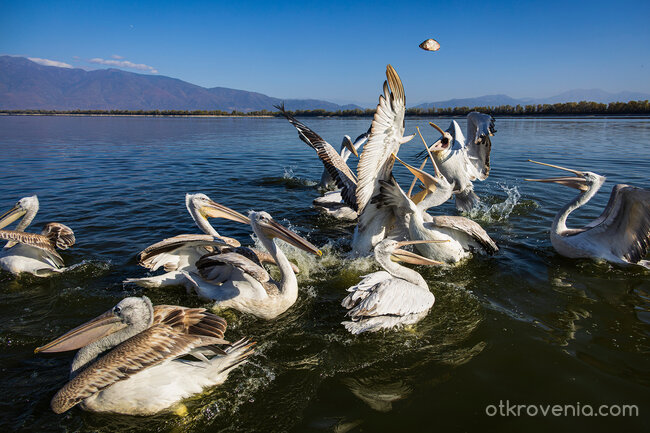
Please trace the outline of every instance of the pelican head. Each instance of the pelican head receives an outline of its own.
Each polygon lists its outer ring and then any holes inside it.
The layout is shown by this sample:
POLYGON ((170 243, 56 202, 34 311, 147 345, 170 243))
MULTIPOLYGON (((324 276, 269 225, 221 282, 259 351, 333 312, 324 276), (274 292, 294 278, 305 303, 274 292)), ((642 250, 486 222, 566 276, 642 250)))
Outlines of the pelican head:
POLYGON ((442 262, 432 260, 406 250, 401 249, 401 247, 417 244, 428 243, 437 243, 446 242, 448 241, 430 240, 398 241, 387 238, 378 243, 375 247, 375 256, 377 259, 388 257, 395 262, 401 262, 419 265, 442 265, 442 262))
POLYGON ((20 199, 11 209, 0 216, 0 228, 3 228, 20 218, 29 212, 33 215, 35 215, 39 208, 39 201, 36 195, 25 197, 20 199))
POLYGON ((342 142, 341 146, 342 150, 344 148, 348 150, 358 158, 359 158, 359 155, 357 150, 354 146, 351 139, 348 135, 345 135, 342 142))
MULTIPOLYGON (((221 213, 220 213, 222 206, 212 200, 206 195, 201 193, 191 194, 187 193, 185 199, 186 207, 193 218, 200 226, 202 226, 201 222, 207 220, 207 218, 212 217, 216 218, 221 217, 221 213)), ((223 236, 218 237, 231 247, 238 247, 242 244, 235 239, 223 236)))
POLYGON ((138 332, 150 327, 153 321, 153 306, 148 297, 129 297, 122 300, 114 307, 96 318, 77 327, 49 343, 34 350, 35 354, 40 352, 47 353, 75 350, 88 345, 102 338, 128 327, 138 328, 138 332))
MULTIPOLYGON (((437 141, 429 148, 431 152, 438 154, 442 153, 450 149, 454 142, 455 138, 451 132, 443 130, 433 122, 429 122, 430 126, 431 126, 439 132, 441 133, 442 137, 437 141)), ((449 128, 453 131, 455 129, 449 128)))
POLYGON ((585 172, 571 169, 555 165, 529 160, 528 161, 530 162, 558 169, 570 172, 577 176, 572 177, 568 176, 538 179, 523 179, 529 181, 548 183, 554 183, 574 188, 583 191, 587 191, 591 189, 595 186, 599 187, 604 183, 606 179, 605 177, 592 172, 585 172))
POLYGON ((261 211, 262 212, 251 211, 249 215, 253 229, 258 236, 263 235, 269 239, 278 238, 294 246, 303 250, 322 257, 322 252, 315 246, 307 240, 276 222, 267 212, 261 211))

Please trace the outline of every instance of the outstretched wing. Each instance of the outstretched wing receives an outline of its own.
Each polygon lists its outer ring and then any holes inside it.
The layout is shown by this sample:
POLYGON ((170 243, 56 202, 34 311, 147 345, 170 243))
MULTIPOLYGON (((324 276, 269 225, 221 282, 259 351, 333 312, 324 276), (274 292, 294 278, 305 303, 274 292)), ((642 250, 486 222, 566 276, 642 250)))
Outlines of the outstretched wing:
POLYGON ((144 267, 152 271, 158 270, 162 265, 167 272, 172 271, 177 269, 182 255, 189 255, 196 256, 197 259, 201 256, 214 250, 228 245, 222 241, 209 235, 191 234, 184 234, 162 240, 144 249, 139 255, 139 264, 144 267))
POLYGON ((153 325, 158 324, 164 324, 170 326, 179 332, 185 334, 199 335, 223 339, 227 326, 226 320, 212 313, 203 308, 191 308, 172 305, 156 305, 154 309, 153 325))
POLYGON ((51 244, 62 250, 67 249, 75 244, 76 241, 74 233, 69 227, 63 224, 54 222, 50 222, 45 225, 41 232, 42 235, 50 239, 51 244))
POLYGON ((63 267, 64 263, 62 258, 55 250, 50 238, 41 234, 29 233, 21 231, 7 230, 0 230, 0 240, 4 240, 16 243, 27 245, 42 250, 45 256, 58 266, 63 267))
POLYGON ((213 282, 221 283, 230 277, 230 271, 224 279, 221 271, 224 266, 237 268, 250 275, 256 280, 262 283, 270 281, 270 276, 266 270, 262 266, 249 258, 235 252, 228 252, 230 253, 210 254, 202 257, 196 264, 200 274, 205 280, 213 282))
POLYGON ((470 236, 485 249, 486 252, 491 253, 496 253, 498 249, 497 245, 479 224, 467 218, 459 216, 434 216, 431 223, 426 224, 432 224, 438 227, 445 227, 462 232, 470 236))
POLYGON ((383 95, 380 95, 376 112, 373 119, 370 135, 361 155, 358 167, 358 184, 356 192, 359 213, 361 214, 378 188, 378 180, 388 181, 394 164, 390 154, 397 153, 401 144, 409 140, 412 136, 407 138, 403 137, 405 126, 404 120, 405 108, 405 95, 402 83, 398 75, 392 66, 388 64, 386 73, 387 79, 383 86, 383 95))
POLYGON ((604 245, 608 245, 611 250, 617 257, 621 257, 631 263, 635 263, 645 258, 650 249, 650 190, 622 184, 618 184, 613 189, 608 204, 600 217, 580 231, 575 235, 587 235, 596 239, 604 245))
POLYGON ((298 130, 299 138, 311 147, 315 149, 325 168, 338 187, 341 188, 343 200, 351 207, 356 210, 357 204, 355 193, 357 184, 357 179, 339 153, 327 142, 311 129, 296 119, 289 113, 285 111, 283 105, 276 106, 292 125, 298 130))
POLYGON ((491 141, 490 136, 497 132, 494 126, 494 118, 489 115, 477 112, 470 112, 467 117, 467 123, 468 127, 465 145, 467 155, 473 167, 476 171, 476 177, 480 180, 484 180, 488 177, 490 169, 490 161, 491 141))
POLYGON ((90 365, 58 391, 52 400, 51 405, 54 413, 63 413, 86 398, 119 381, 124 380, 145 369, 185 355, 197 348, 217 344, 223 344, 224 339, 201 335, 196 335, 179 332, 172 324, 162 322, 153 325, 148 329, 125 341, 90 365))

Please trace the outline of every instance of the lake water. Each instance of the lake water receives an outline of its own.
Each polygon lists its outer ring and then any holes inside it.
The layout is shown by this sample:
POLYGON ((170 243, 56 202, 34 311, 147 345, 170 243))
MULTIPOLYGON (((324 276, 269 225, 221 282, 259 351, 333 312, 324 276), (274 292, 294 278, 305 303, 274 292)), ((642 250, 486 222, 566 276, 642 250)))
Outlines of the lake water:
MULTIPOLYGON (((323 166, 283 118, 153 118, 0 116, 0 214, 22 197, 38 193, 41 207, 30 231, 39 231, 45 222, 58 221, 74 229, 78 244, 61 254, 72 269, 50 279, 18 278, 0 273, 0 424, 10 431, 117 431, 338 432, 457 431, 640 430, 648 425, 650 373, 650 273, 586 260, 566 260, 551 248, 549 230, 555 212, 576 194, 568 187, 523 182, 523 178, 557 176, 557 171, 525 162, 529 158, 607 175, 607 182, 593 200, 569 219, 570 226, 581 226, 600 214, 616 182, 650 188, 650 119, 579 118, 575 119, 497 118, 489 179, 475 185, 484 205, 473 215, 502 248, 494 257, 477 257, 457 267, 419 268, 437 299, 426 319, 409 330, 351 336, 340 324, 346 311, 339 305, 347 288, 378 267, 371 259, 346 259, 354 224, 331 221, 310 207, 323 166), (223 385, 185 402, 189 414, 184 417, 168 414, 145 418, 91 414, 76 408, 57 416, 48 407, 51 397, 67 380, 72 354, 33 355, 33 349, 114 306, 122 297, 145 294, 155 303, 209 307, 181 288, 143 289, 122 284, 124 278, 146 276, 134 256, 148 245, 175 234, 199 232, 183 205, 186 192, 201 192, 237 211, 265 210, 321 247, 325 253, 321 259, 292 252, 301 269, 299 302, 279 318, 270 322, 229 310, 222 313, 229 323, 227 339, 250 337, 259 343, 250 363, 234 371, 223 385), (487 416, 486 406, 504 404, 638 405, 638 417, 487 416)), ((308 118, 303 121, 338 148, 343 133, 355 137, 369 128, 369 118, 308 118)), ((221 233, 252 245, 249 228, 229 221, 212 220, 221 233)), ((407 119, 407 133, 420 126, 430 143, 435 136, 426 119, 407 119)), ((399 156, 412 163, 422 143, 404 144, 399 156)), ((403 167, 396 167, 396 177, 405 189, 411 179, 403 167)), ((432 212, 456 215, 451 201, 432 212)), ((435 120, 446 129, 448 118, 435 120)))

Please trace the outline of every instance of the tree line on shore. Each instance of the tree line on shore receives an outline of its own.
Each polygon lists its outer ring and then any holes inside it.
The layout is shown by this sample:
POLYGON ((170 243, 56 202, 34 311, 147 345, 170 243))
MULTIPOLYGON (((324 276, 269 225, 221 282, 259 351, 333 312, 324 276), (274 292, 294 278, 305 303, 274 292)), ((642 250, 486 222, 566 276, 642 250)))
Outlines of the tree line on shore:
MULTIPOLYGON (((465 115, 472 111, 476 111, 499 116, 548 116, 583 115, 635 115, 650 114, 650 103, 647 99, 643 101, 615 102, 609 104, 584 101, 552 104, 541 104, 468 107, 440 108, 408 108, 405 116, 454 116, 465 115)), ((140 115, 149 116, 282 116, 278 111, 261 110, 248 112, 213 110, 70 110, 66 111, 54 110, 0 110, 0 114, 65 115, 115 115, 136 116, 140 115)), ((302 110, 288 111, 296 116, 315 117, 373 117, 375 109, 360 109, 329 111, 322 109, 302 110)))

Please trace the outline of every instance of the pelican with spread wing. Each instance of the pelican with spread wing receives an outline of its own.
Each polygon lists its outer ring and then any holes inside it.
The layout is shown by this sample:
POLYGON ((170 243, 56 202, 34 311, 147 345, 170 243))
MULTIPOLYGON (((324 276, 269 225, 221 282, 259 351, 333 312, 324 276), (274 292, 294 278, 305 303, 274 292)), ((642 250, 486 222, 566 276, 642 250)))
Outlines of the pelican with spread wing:
POLYGON ((227 325, 225 320, 203 309, 164 305, 154 307, 149 299, 143 296, 125 298, 112 309, 49 343, 36 349, 35 353, 46 353, 68 351, 79 349, 72 362, 70 380, 52 397, 51 408, 56 413, 62 413, 77 405, 87 411, 134 415, 150 415, 171 409, 183 399, 202 392, 206 388, 222 384, 232 369, 241 364, 253 353, 253 343, 243 339, 231 345, 223 338, 227 325), (179 359, 189 355, 197 360, 179 359), (224 350, 220 345, 228 345, 224 350))
POLYGON ((602 214, 592 222, 580 228, 568 228, 565 222, 571 213, 588 202, 602 186, 606 178, 595 173, 580 171, 540 162, 528 160, 534 163, 570 172, 576 176, 536 179, 525 179, 530 181, 554 183, 571 187, 580 191, 576 197, 559 210, 553 222, 551 229, 551 244, 560 255, 571 258, 588 258, 604 260, 622 266, 637 265, 650 269, 650 260, 644 260, 650 249, 650 190, 623 184, 617 184, 613 188, 608 202, 602 214))
MULTIPOLYGON (((491 137, 497 132, 494 126, 494 119, 489 115, 477 112, 470 112, 467 117, 467 137, 465 137, 458 123, 453 119, 450 126, 445 132, 433 122, 429 124, 441 133, 442 137, 429 148, 442 174, 447 180, 455 185, 456 207, 462 211, 470 211, 479 200, 478 196, 474 193, 472 181, 477 180, 483 181, 489 176, 490 164, 491 137)), ((419 155, 425 158, 430 156, 424 152, 419 155)))
POLYGON ((417 272, 396 263, 398 261, 414 264, 425 265, 440 265, 441 263, 425 258, 400 248, 406 245, 441 242, 432 240, 418 241, 404 241, 400 242, 390 239, 384 239, 374 247, 375 259, 384 269, 362 277, 361 281, 356 285, 348 289, 349 293, 342 302, 342 306, 348 310, 347 315, 351 320, 342 322, 346 329, 353 334, 357 334, 365 332, 374 332, 384 329, 396 328, 416 323, 424 318, 435 302, 435 297, 430 291, 424 278, 417 272))
POLYGON ((498 251, 497 245, 479 224, 467 218, 460 216, 432 216, 426 212, 427 208, 444 203, 451 195, 451 186, 438 172, 436 177, 396 159, 406 167, 425 185, 426 198, 417 204, 413 200, 419 197, 409 198, 392 177, 389 181, 381 181, 380 193, 372 200, 383 206, 392 208, 398 221, 403 221, 407 226, 408 238, 412 240, 437 240, 446 242, 416 244, 415 246, 421 254, 428 258, 441 261, 452 265, 471 256, 473 252, 485 254, 492 254, 498 251))
POLYGON ((345 135, 341 147, 340 153, 336 152, 333 146, 326 141, 310 128, 298 120, 284 109, 284 105, 277 105, 276 107, 297 130, 300 139, 314 149, 324 166, 324 170, 321 180, 321 186, 326 187, 331 183, 335 184, 340 190, 328 193, 324 196, 314 200, 314 206, 324 211, 328 214, 338 219, 353 220, 357 218, 357 205, 356 196, 357 178, 347 164, 349 157, 353 154, 358 157, 358 150, 366 141, 370 131, 360 135, 353 144, 349 136, 345 135))
POLYGON ((321 256, 322 252, 310 242, 276 222, 268 213, 251 211, 247 217, 222 205, 219 217, 250 225, 255 234, 264 246, 280 270, 281 281, 274 281, 255 256, 235 253, 225 254, 223 252, 205 255, 196 263, 198 275, 185 272, 187 278, 192 281, 194 289, 200 298, 215 301, 215 308, 231 308, 266 319, 273 319, 287 310, 296 302, 298 293, 298 283, 292 264, 274 241, 277 238, 305 251, 321 256))
POLYGON ((0 252, 0 268, 17 275, 23 273, 28 273, 40 277, 49 276, 61 272, 65 269, 64 261, 56 250, 65 250, 75 244, 75 237, 73 231, 65 225, 56 222, 46 223, 40 234, 24 232, 33 220, 39 209, 39 200, 35 195, 20 199, 15 206, 0 217, 0 229, 2 229, 17 220, 21 219, 14 230, 0 230, 0 241, 4 240, 8 242, 0 252))
POLYGON ((371 198, 379 192, 379 180, 388 181, 391 175, 394 162, 392 155, 397 153, 401 145, 411 140, 415 134, 404 137, 405 123, 404 119, 406 106, 404 89, 400 78, 392 66, 388 64, 386 72, 387 79, 383 86, 383 93, 380 97, 376 112, 374 116, 368 141, 365 145, 357 168, 358 174, 358 182, 356 190, 356 195, 359 217, 352 244, 354 255, 370 254, 374 246, 386 237, 395 220, 391 208, 381 208, 371 202, 371 198))

